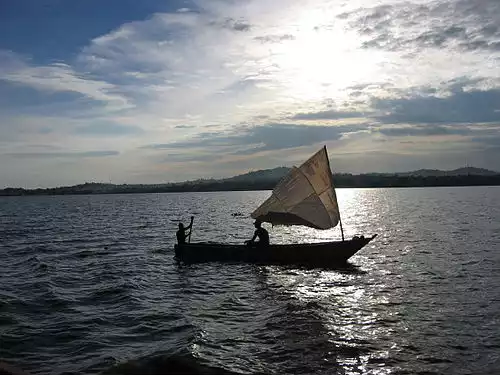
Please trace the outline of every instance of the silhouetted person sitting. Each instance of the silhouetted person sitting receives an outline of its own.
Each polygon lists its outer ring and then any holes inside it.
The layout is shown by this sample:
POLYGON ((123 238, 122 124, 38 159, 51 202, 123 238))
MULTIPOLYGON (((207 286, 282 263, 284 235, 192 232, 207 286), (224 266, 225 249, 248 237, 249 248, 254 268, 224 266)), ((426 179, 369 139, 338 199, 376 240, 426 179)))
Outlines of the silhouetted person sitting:
POLYGON ((183 223, 179 223, 179 228, 176 234, 178 244, 184 244, 186 243, 186 239, 191 233, 191 231, 188 232, 190 233, 186 233, 186 231, 190 230, 192 226, 193 221, 191 219, 191 223, 189 226, 185 227, 184 227, 183 223))
POLYGON ((261 221, 257 220, 253 223, 256 229, 254 233, 254 235, 251 240, 244 241, 247 245, 251 246, 255 244, 258 246, 268 246, 269 244, 269 236, 268 231, 261 226, 261 221), (255 240, 258 236, 259 240, 259 241, 255 242, 255 240))

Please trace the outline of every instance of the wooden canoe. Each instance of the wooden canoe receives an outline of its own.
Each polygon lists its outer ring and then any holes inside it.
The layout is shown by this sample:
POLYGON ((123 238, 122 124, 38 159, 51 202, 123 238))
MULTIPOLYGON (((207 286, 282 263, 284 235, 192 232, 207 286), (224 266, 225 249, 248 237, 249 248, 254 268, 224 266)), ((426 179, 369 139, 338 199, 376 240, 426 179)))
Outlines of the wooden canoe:
POLYGON ((377 236, 377 234, 370 237, 355 237, 351 240, 300 244, 272 244, 268 246, 251 246, 235 244, 228 244, 209 242, 205 242, 189 243, 181 245, 175 245, 175 257, 180 261, 188 264, 192 263, 213 262, 238 262, 268 264, 297 264, 326 266, 344 264, 348 262, 346 261, 377 236))

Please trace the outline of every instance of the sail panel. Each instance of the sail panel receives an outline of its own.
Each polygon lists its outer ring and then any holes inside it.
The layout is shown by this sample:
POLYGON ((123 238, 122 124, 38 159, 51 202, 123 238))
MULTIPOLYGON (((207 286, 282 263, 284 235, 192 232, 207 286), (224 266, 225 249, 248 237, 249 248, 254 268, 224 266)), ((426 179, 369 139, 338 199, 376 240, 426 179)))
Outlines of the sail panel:
POLYGON ((289 174, 277 185, 273 191, 273 195, 278 199, 287 211, 314 193, 314 192, 308 180, 303 175, 299 168, 293 167, 289 174))
POLYGON ((306 220, 310 223, 308 226, 319 229, 327 229, 330 227, 331 223, 330 217, 328 212, 320 197, 314 194, 309 197, 294 207, 291 211, 293 214, 306 220))
POLYGON ((335 227, 339 223, 340 219, 340 215, 336 196, 335 191, 332 189, 323 192, 319 197, 324 207, 330 218, 331 223, 331 227, 335 227))
POLYGON ((276 225, 303 225, 320 229, 328 229, 334 227, 338 224, 340 216, 327 155, 325 146, 299 167, 293 167, 289 174, 283 178, 273 190, 272 195, 255 210, 251 216, 256 219, 276 225))

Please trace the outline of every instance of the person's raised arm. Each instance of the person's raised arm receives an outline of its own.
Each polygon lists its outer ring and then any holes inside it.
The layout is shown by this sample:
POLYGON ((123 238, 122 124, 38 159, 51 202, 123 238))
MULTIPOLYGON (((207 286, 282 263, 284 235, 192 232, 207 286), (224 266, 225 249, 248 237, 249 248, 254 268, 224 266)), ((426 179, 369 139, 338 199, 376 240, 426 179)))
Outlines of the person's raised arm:
POLYGON ((189 225, 184 229, 187 230, 191 229, 191 228, 193 224, 194 216, 191 216, 191 220, 189 225))

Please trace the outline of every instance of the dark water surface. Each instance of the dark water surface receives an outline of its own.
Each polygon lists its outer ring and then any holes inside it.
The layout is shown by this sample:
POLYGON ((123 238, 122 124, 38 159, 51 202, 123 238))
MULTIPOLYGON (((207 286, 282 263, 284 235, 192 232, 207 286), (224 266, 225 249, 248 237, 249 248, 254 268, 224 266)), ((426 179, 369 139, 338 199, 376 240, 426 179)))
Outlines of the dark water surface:
MULTIPOLYGON (((27 197, 0 197, 0 358, 35 374, 112 373, 136 369, 138 374, 158 370, 173 361, 207 371, 210 367, 235 373, 298 374, 471 374, 500 373, 500 187, 472 187, 468 188, 344 189, 337 190, 346 236, 379 233, 379 237, 350 260, 352 266, 342 270, 302 269, 291 267, 207 264, 183 267, 175 263, 172 249, 178 219, 188 222, 190 214, 196 215, 192 241, 217 240, 239 243, 252 236, 253 228, 249 214, 270 192, 241 192, 27 197), (244 216, 230 215, 240 211, 244 216)), ((339 229, 320 231, 301 228, 269 227, 272 242, 317 241, 340 237, 339 229)))

